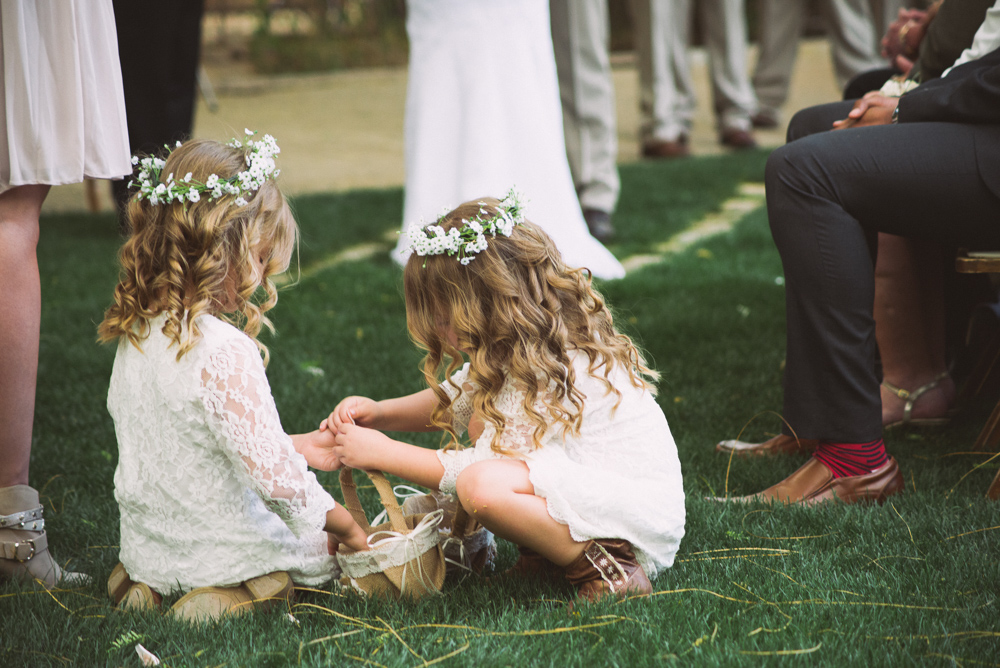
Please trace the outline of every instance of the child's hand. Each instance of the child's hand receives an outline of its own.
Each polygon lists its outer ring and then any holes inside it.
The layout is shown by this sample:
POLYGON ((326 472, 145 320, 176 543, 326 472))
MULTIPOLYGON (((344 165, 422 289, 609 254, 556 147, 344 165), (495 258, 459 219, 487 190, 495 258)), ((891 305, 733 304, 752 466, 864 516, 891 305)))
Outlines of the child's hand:
POLYGON ((332 448, 336 447, 335 432, 327 430, 318 430, 298 436, 295 443, 297 451, 304 456, 310 467, 325 471, 332 471, 340 469, 342 464, 332 448))
POLYGON ((328 511, 325 529, 328 533, 328 551, 332 554, 337 552, 341 543, 345 545, 353 552, 362 551, 369 549, 366 535, 344 506, 338 505, 333 509, 328 511))
POLYGON ((342 400, 325 420, 320 424, 320 430, 329 430, 340 432, 344 424, 358 425, 364 427, 378 427, 377 423, 381 416, 381 411, 377 402, 367 397, 352 396, 342 400))
POLYGON ((393 441, 379 431, 345 423, 339 430, 335 438, 337 445, 333 450, 342 464, 349 467, 365 470, 381 468, 379 463, 387 460, 387 452, 391 449, 393 441))

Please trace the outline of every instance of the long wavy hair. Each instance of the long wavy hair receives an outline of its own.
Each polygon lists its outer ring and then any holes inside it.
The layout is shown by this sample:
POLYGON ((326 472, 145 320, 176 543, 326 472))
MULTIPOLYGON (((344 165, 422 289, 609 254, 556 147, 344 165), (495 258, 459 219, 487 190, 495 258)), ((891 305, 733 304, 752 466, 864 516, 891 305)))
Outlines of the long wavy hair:
MULTIPOLYGON (((268 362, 268 349, 256 339, 262 327, 274 328, 264 314, 277 303, 277 291, 269 276, 286 271, 297 242, 298 228, 287 203, 272 179, 267 179, 256 192, 242 194, 248 204, 238 207, 232 194, 213 200, 205 195, 197 202, 154 205, 134 197, 127 203, 126 218, 130 233, 119 253, 120 274, 113 301, 98 329, 100 343, 125 339, 141 350, 141 342, 149 335, 151 319, 163 313, 167 314, 162 332, 178 347, 177 360, 191 350, 202 337, 196 321, 198 315, 213 314, 239 327, 254 340, 268 362), (262 272, 257 269, 258 259, 263 261, 262 272)), ((206 140, 191 140, 176 148, 168 157, 162 173, 191 174, 193 179, 204 183, 212 173, 227 179, 246 169, 247 151, 206 140)))
MULTIPOLYGON (((499 443, 505 424, 495 400, 508 376, 525 395, 523 408, 535 428, 534 447, 540 447, 542 436, 553 427, 579 435, 586 398, 576 386, 576 376, 569 354, 573 351, 588 357, 588 373, 601 381, 621 399, 621 394, 608 379, 616 365, 626 370, 633 386, 656 392, 651 382, 658 378, 632 340, 615 329, 612 316, 586 270, 567 267, 550 236, 528 221, 515 227, 510 237, 488 237, 488 246, 466 266, 450 255, 410 256, 403 272, 408 330, 415 343, 426 352, 422 366, 427 385, 434 390, 438 402, 431 415, 432 424, 450 434, 450 447, 457 447, 458 439, 452 426, 451 401, 442 386, 463 362, 462 349, 468 354, 470 363, 469 379, 478 389, 471 397, 476 411, 497 429, 490 447, 497 453, 508 454, 499 443), (448 327, 456 336, 457 348, 448 342, 448 327), (539 395, 542 399, 543 411, 534 408, 539 395)), ((482 198, 463 204, 436 222, 447 231, 474 217, 482 207, 492 214, 500 202, 493 198, 482 198)))

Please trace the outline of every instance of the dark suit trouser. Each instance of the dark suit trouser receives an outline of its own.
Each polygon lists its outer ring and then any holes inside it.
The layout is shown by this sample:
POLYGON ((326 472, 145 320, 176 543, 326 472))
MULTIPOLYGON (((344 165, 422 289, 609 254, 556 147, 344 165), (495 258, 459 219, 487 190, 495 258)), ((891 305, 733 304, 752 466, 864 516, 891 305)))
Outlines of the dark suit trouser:
POLYGON ((976 161, 976 126, 950 123, 916 123, 828 131, 833 120, 846 117, 852 102, 841 102, 807 109, 794 116, 789 128, 789 142, 769 156, 766 172, 767 207, 772 234, 782 259, 786 281, 787 343, 783 415, 799 437, 841 442, 868 442, 881 437, 881 404, 875 363, 874 268, 878 232, 931 240, 957 246, 1000 249, 1000 200, 985 185, 976 161))

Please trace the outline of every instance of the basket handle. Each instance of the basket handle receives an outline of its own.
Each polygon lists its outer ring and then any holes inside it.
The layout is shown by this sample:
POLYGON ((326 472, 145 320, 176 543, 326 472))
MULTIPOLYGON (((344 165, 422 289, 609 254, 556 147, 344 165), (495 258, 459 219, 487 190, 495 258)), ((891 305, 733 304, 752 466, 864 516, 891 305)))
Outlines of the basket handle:
POLYGON ((340 472, 339 479, 344 499, 344 506, 349 512, 357 523, 367 534, 371 534, 371 526, 362 507, 358 496, 355 482, 353 476, 353 470, 347 467, 343 467, 340 472))
MULTIPOLYGON (((365 471, 372 481, 387 512, 388 517, 393 530, 402 533, 409 532, 403 513, 393 492, 392 487, 381 471, 375 470, 365 471)), ((366 517, 358 497, 352 469, 345 467, 340 471, 340 482, 345 501, 344 505, 358 524, 370 535, 372 528, 366 517)))
POLYGON ((467 512, 456 498, 456 508, 452 524, 451 536, 460 540, 464 538, 469 520, 469 516, 467 512))

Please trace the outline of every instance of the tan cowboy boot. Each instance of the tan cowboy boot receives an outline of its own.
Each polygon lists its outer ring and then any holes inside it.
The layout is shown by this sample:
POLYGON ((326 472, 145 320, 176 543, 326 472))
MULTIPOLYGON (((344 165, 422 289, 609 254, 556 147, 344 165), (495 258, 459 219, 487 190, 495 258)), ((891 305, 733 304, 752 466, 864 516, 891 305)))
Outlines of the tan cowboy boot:
POLYGON ((593 602, 610 595, 620 596, 652 594, 652 586, 646 574, 638 562, 630 542, 623 540, 600 539, 587 542, 583 553, 573 562, 566 567, 566 579, 577 588, 579 596, 593 602))
POLYGON ((546 580, 556 580, 565 576, 565 569, 553 563, 534 550, 518 545, 519 556, 514 565, 501 574, 504 577, 535 578, 546 580))
POLYGON ((85 574, 62 571, 48 550, 47 537, 44 527, 43 511, 37 491, 25 484, 0 488, 0 580, 9 579, 40 582, 48 589, 59 583, 74 585, 86 584, 91 579, 85 574))

